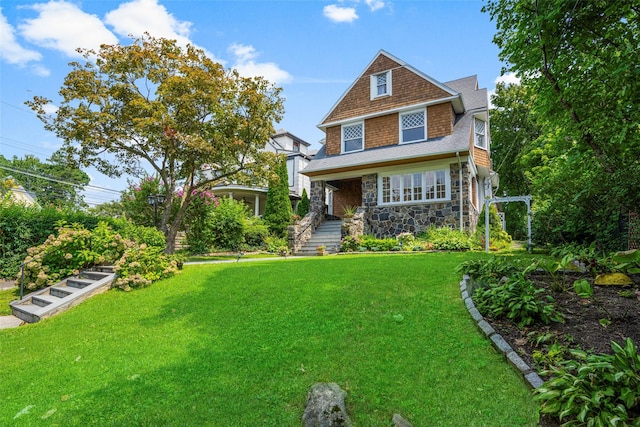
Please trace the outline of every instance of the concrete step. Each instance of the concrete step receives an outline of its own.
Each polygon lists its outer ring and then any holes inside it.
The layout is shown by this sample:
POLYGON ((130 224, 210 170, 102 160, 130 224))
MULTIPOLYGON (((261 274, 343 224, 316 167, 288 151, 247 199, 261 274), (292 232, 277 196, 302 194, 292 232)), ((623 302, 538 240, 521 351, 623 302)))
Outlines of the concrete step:
POLYGON ((50 304, 54 303, 60 300, 60 297, 53 296, 45 294, 41 294, 39 295, 34 295, 32 298, 32 303, 39 306, 44 307, 45 307, 50 304))
POLYGON ((109 289, 115 278, 115 273, 108 273, 108 268, 102 268, 103 272, 89 271, 84 271, 77 277, 70 277, 50 287, 36 291, 27 295, 22 300, 10 302, 13 315, 26 322, 33 323, 61 312, 80 303, 91 296, 109 289))
POLYGON ((87 279, 73 278, 69 278, 65 281, 67 286, 81 289, 86 287, 94 283, 95 281, 96 280, 87 279))

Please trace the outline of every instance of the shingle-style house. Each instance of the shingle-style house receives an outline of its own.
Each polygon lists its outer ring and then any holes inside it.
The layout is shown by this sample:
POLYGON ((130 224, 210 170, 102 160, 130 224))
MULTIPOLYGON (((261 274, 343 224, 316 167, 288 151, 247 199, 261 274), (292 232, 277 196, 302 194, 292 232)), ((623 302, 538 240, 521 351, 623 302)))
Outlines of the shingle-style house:
MULTIPOLYGON (((308 165, 313 153, 309 151, 310 144, 298 137, 283 129, 279 129, 265 145, 265 151, 287 155, 288 182, 290 198, 294 207, 301 198, 304 188, 309 194, 310 188, 310 181, 308 177, 301 175, 300 171, 308 165)), ((230 196, 245 203, 255 216, 262 216, 266 203, 267 187, 255 186, 247 186, 231 183, 225 185, 221 185, 213 188, 214 193, 218 196, 230 196)))
POLYGON ((379 237, 396 235, 406 231, 415 233, 423 231, 432 224, 475 231, 483 199, 492 194, 492 184, 499 180, 491 166, 487 89, 479 89, 476 76, 445 82, 439 82, 382 49, 330 110, 318 126, 326 135, 323 146, 302 173, 311 179, 311 208, 320 211, 332 206, 332 214, 342 217, 345 207, 359 206, 364 210, 365 232, 379 237))

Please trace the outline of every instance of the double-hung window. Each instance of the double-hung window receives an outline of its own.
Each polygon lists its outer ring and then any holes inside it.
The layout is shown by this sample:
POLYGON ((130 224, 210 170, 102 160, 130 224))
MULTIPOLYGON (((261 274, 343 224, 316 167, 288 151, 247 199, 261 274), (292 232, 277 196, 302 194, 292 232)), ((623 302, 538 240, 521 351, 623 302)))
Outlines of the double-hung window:
POLYGON ((411 142, 422 141, 426 139, 426 123, 425 110, 416 111, 400 114, 400 133, 401 143, 406 143, 411 142))
POLYGON ((474 123, 475 139, 474 143, 477 147, 486 149, 486 121, 476 118, 474 118, 474 123))
POLYGON ((342 128, 342 152, 345 153, 349 152, 360 151, 364 149, 364 123, 355 123, 357 124, 345 125, 342 128))
POLYGON ((375 74, 371 76, 371 99, 384 96, 391 95, 391 71, 386 71, 386 72, 375 74))
POLYGON ((448 169, 442 169, 419 172, 415 172, 393 175, 385 175, 381 177, 380 186, 380 190, 381 204, 391 204, 413 202, 426 202, 446 200, 450 198, 450 184, 448 169))

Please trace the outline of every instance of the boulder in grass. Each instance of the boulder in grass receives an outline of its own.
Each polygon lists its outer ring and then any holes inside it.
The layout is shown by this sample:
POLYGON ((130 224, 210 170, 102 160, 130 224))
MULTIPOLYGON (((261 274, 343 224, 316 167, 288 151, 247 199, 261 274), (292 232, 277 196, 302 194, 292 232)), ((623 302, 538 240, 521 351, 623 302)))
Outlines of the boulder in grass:
POLYGON ((633 280, 630 277, 623 273, 606 273, 600 274, 595 278, 594 284, 603 286, 629 286, 634 284, 633 280))
POLYGON ((393 427, 412 427, 412 425, 399 414, 394 414, 392 418, 393 427))
POLYGON ((335 383, 318 383, 313 385, 309 392, 305 409, 302 419, 304 427, 346 427, 351 426, 351 421, 347 414, 345 403, 346 393, 335 383))

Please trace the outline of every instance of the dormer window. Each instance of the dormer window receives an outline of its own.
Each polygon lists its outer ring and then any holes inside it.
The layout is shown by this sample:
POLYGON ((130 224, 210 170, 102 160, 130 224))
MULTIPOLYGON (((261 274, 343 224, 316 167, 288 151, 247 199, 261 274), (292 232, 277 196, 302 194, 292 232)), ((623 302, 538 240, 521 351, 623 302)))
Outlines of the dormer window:
POLYGON ((387 72, 375 74, 371 76, 371 99, 384 96, 391 95, 391 71, 385 71, 387 72))
POLYGON ((362 151, 364 147, 363 148, 364 136, 363 123, 356 123, 358 124, 346 125, 342 127, 342 152, 344 153, 358 151, 362 151))
POLYGON ((475 146, 481 148, 486 149, 486 121, 476 118, 474 118, 474 125, 475 135, 474 142, 475 146))

